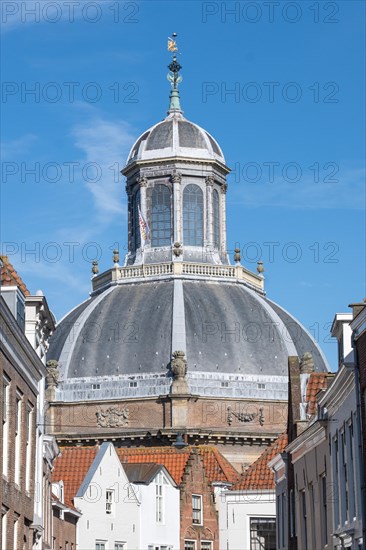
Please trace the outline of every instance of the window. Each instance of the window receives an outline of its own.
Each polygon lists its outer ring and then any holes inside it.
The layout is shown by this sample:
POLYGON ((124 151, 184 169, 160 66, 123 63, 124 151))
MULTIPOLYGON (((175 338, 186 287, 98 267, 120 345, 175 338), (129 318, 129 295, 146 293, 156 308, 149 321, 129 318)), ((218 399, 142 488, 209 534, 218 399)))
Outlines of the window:
POLYGON ((214 189, 212 197, 213 203, 213 243, 215 248, 219 248, 220 242, 220 227, 219 204, 219 195, 216 189, 215 191, 214 189))
POLYGON ((201 541, 201 550, 212 550, 212 541, 201 541))
POLYGON ((202 524, 202 496, 200 495, 192 495, 192 522, 195 524, 202 524))
POLYGON ((309 486, 309 494, 311 517, 311 532, 312 544, 312 548, 316 548, 316 543, 315 536, 316 532, 315 517, 315 508, 314 491, 314 487, 312 483, 309 486))
POLYGON ((290 537, 292 537, 296 536, 296 520, 295 522, 296 514, 296 510, 295 495, 293 489, 291 489, 290 492, 290 537))
POLYGON ((184 188, 183 195, 183 216, 184 238, 184 245, 203 246, 203 192, 197 185, 189 184, 184 188))
POLYGON ((10 384, 10 380, 5 375, 3 378, 3 409, 2 413, 3 429, 3 442, 2 446, 3 450, 3 475, 7 476, 8 471, 9 443, 9 406, 10 384))
POLYGON ((29 401, 27 405, 26 422, 26 469, 25 473, 26 481, 26 491, 30 491, 31 473, 32 451, 32 444, 33 422, 33 406, 29 401))
POLYGON ((106 514, 112 515, 113 511, 114 492, 114 490, 106 490, 106 514))
POLYGON ((356 504, 355 497, 356 493, 354 479, 354 453, 354 441, 353 424, 351 419, 347 426, 346 446, 347 458, 348 481, 349 491, 349 516, 350 522, 356 515, 356 504))
POLYGON ((349 501, 348 478, 348 473, 346 453, 347 453, 346 446, 346 441, 345 434, 343 431, 341 434, 341 488, 341 497, 342 519, 343 524, 348 520, 349 512, 349 501))
POLYGON ((184 550, 196 550, 196 541, 190 540, 184 540, 184 550))
POLYGON ((156 478, 155 492, 156 494, 156 522, 158 523, 162 523, 163 521, 163 475, 160 471, 156 478))
POLYGON ((95 546, 95 550, 106 550, 106 541, 96 541, 95 546))
POLYGON ((8 509, 4 507, 2 507, 2 544, 1 548, 5 549, 7 546, 7 525, 8 513, 7 515, 8 509))
POLYGON ((152 243, 151 241, 152 247, 167 246, 171 245, 171 193, 169 189, 166 185, 156 185, 152 193, 152 216, 151 221, 152 243))
POLYGON ((22 413, 22 396, 21 391, 17 390, 16 398, 15 411, 15 483, 19 485, 20 481, 20 475, 21 449, 21 445, 22 413))
POLYGON ((115 542, 114 546, 114 550, 124 550, 124 543, 122 542, 115 542))
POLYGON ((139 216, 138 212, 138 208, 140 204, 140 192, 138 189, 133 195, 131 201, 131 207, 130 211, 131 215, 131 223, 130 227, 131 231, 131 245, 132 251, 136 251, 140 246, 141 241, 140 237, 139 216))
POLYGON ((322 545, 324 546, 328 544, 328 530, 327 507, 327 494, 326 479, 326 475, 321 476, 321 515, 322 537, 322 545))
POLYGON ((336 437, 333 441, 333 450, 332 454, 333 466, 333 471, 335 472, 334 479, 334 523, 337 528, 339 525, 339 453, 338 438, 336 437))
POLYGON ((276 518, 256 518, 250 517, 250 550, 276 550, 276 518))
POLYGON ((306 496, 305 491, 301 491, 300 494, 301 508, 302 520, 301 524, 302 530, 302 541, 303 545, 302 546, 304 550, 308 550, 307 531, 307 515, 306 500, 306 496))

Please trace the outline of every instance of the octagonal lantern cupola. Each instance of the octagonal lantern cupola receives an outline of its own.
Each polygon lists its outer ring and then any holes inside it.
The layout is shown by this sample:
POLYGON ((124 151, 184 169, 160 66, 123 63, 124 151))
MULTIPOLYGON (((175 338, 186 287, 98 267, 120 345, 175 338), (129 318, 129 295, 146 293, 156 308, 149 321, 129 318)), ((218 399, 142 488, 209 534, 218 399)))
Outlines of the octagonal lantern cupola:
POLYGON ((125 265, 179 261, 214 264, 229 264, 226 246, 226 194, 227 188, 226 177, 230 170, 226 165, 224 156, 216 140, 205 130, 185 118, 181 107, 178 87, 183 78, 180 73, 181 67, 177 59, 177 47, 175 37, 167 48, 174 53, 169 67, 168 80, 172 83, 167 117, 144 132, 137 140, 132 147, 122 174, 126 176, 126 189, 128 197, 128 252, 125 265))

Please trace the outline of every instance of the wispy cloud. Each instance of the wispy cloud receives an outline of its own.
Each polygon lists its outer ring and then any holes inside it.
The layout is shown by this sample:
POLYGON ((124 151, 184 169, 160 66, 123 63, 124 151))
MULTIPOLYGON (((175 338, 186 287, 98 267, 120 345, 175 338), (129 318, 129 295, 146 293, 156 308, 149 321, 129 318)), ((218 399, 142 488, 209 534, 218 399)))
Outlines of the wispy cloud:
POLYGON ((1 143, 1 157, 3 161, 12 161, 22 155, 29 153, 32 146, 37 140, 37 136, 33 134, 27 134, 25 135, 13 140, 3 141, 1 143))
POLYGON ((338 173, 333 179, 338 181, 327 183, 323 181, 317 183, 310 177, 302 177, 297 183, 290 183, 278 178, 271 183, 260 182, 256 183, 243 182, 239 183, 232 182, 230 186, 231 198, 245 207, 253 208, 266 206, 281 207, 291 209, 340 209, 363 210, 365 203, 365 170, 361 168, 340 168, 338 173))
POLYGON ((87 188, 92 194, 95 202, 95 206, 102 221, 108 216, 125 212, 121 204, 121 198, 122 176, 118 173, 123 166, 135 138, 129 125, 123 121, 111 121, 99 116, 93 116, 88 121, 78 125, 72 130, 72 134, 75 139, 75 146, 84 153, 83 164, 91 167, 85 172, 86 176, 84 180, 87 188))

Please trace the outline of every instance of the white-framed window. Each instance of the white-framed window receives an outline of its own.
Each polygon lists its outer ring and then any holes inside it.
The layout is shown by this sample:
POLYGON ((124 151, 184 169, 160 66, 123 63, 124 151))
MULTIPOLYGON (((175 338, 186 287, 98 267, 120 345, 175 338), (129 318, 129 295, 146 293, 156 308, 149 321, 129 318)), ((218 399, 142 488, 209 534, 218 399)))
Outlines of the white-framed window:
POLYGON ((326 472, 321 477, 321 515, 322 537, 322 545, 324 546, 328 544, 328 521, 327 498, 327 481, 326 472))
POLYGON ((163 489, 164 477, 161 471, 159 473, 156 477, 155 484, 156 506, 156 522, 159 523, 163 523, 164 518, 163 515, 163 504, 164 506, 163 489))
POLYGON ((106 550, 106 541, 102 541, 100 540, 95 542, 95 550, 106 550))
POLYGON ((192 523, 195 524, 202 525, 203 521, 202 520, 202 495, 192 495, 192 523))
POLYGON ((302 521, 301 519, 302 537, 302 546, 304 550, 308 550, 308 517, 307 513, 306 496, 305 490, 301 490, 303 491, 300 491, 301 513, 302 521))
POLYGON ((125 543, 123 542, 116 541, 114 544, 114 550, 125 550, 125 543))
POLYGON ((201 550, 212 550, 213 548, 213 542, 211 541, 201 541, 201 550))
POLYGON ((6 507, 2 507, 2 538, 1 540, 2 544, 1 548, 3 548, 3 549, 7 548, 7 528, 8 514, 8 510, 6 507))
POLYGON ((30 491, 31 479, 31 474, 32 452, 32 443, 33 423, 33 419, 34 407, 29 401, 27 404, 26 419, 26 477, 26 491, 30 491))
POLYGON ((15 482, 18 486, 20 482, 20 475, 21 453, 22 419, 22 407, 23 395, 18 388, 16 393, 15 414, 15 482))
POLYGON ((3 441, 2 445, 3 465, 2 472, 5 477, 8 473, 9 455, 9 411, 10 389, 10 380, 4 373, 3 380, 3 392, 2 396, 3 400, 2 419, 3 425, 3 441))
POLYGON ((13 531, 14 549, 18 548, 18 537, 19 517, 16 513, 14 516, 14 529, 13 531))
POLYGON ((276 518, 272 517, 250 517, 250 550, 276 550, 276 518))
POLYGON ((184 550, 196 550, 196 541, 192 540, 184 540, 184 550))
POLYGON ((110 489, 107 489, 106 492, 106 506, 105 508, 106 514, 112 515, 114 511, 113 509, 114 501, 114 490, 110 489))

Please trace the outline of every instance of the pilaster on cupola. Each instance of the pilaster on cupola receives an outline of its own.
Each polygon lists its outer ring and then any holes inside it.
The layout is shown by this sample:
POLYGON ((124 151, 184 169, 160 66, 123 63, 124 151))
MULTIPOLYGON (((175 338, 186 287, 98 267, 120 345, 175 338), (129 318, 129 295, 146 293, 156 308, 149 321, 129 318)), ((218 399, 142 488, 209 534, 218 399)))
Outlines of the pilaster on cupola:
POLYGON ((174 215, 173 229, 174 237, 174 243, 182 243, 182 209, 181 192, 182 174, 178 172, 174 172, 171 178, 173 185, 173 193, 174 215))

